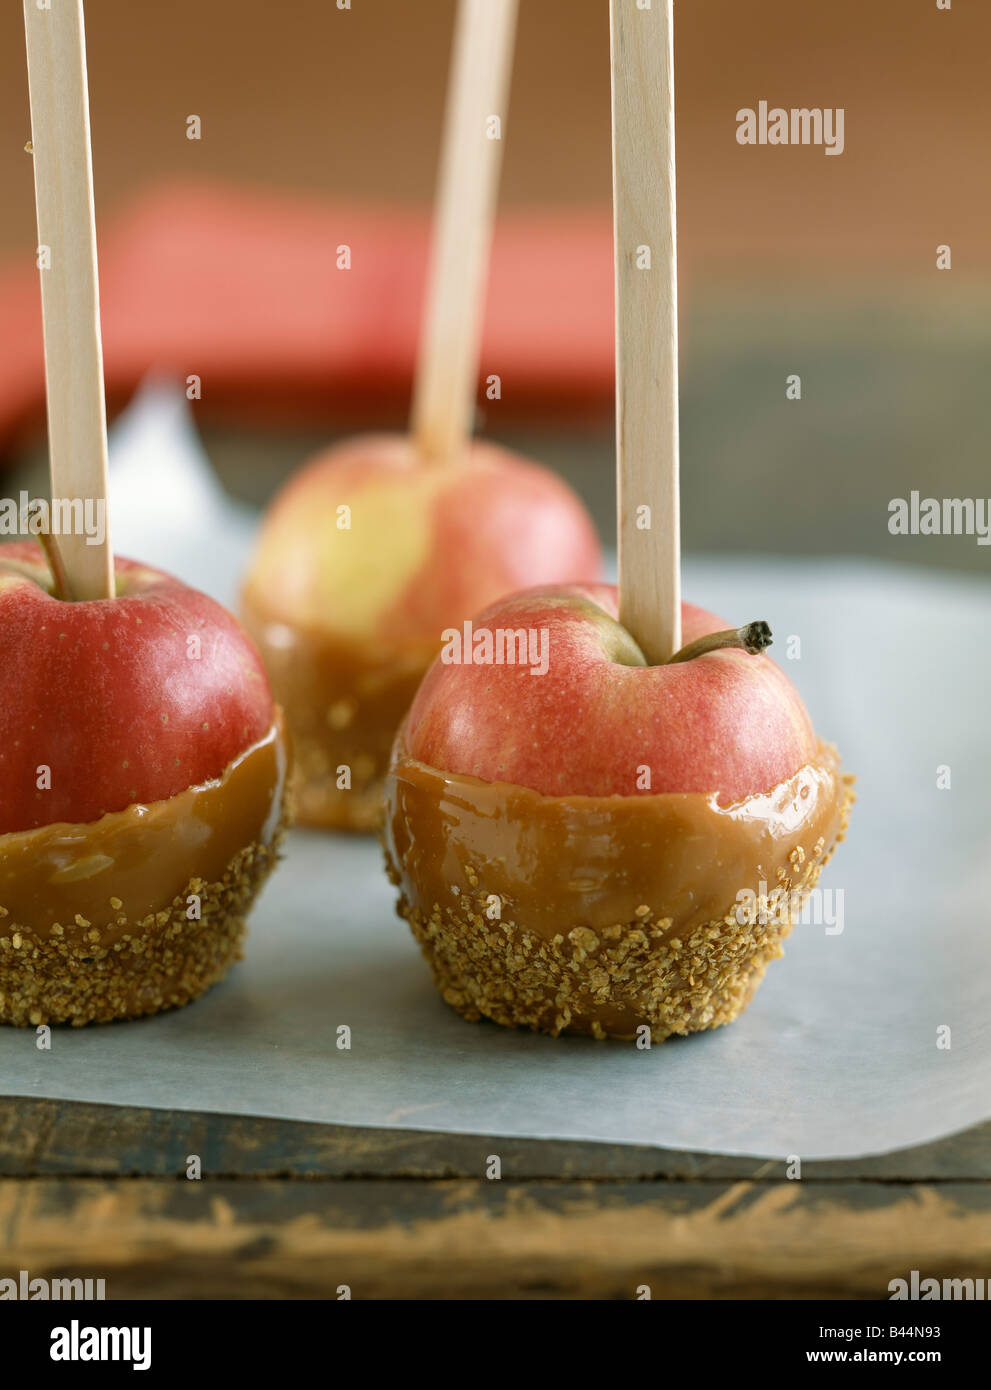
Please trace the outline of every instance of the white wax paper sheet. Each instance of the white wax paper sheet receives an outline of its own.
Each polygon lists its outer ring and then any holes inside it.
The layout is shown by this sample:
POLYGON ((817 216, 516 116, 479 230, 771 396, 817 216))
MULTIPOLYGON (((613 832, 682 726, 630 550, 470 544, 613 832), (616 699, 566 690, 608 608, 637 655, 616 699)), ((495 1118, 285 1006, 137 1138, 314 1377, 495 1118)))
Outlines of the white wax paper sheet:
MULTIPOLYGON (((925 1142, 991 1117, 991 861, 988 580, 872 564, 689 560, 685 595, 735 622, 766 617, 776 633, 773 653, 796 682, 822 735, 836 742, 859 784, 849 838, 824 874, 818 920, 798 927, 743 1018, 726 1028, 638 1051, 633 1045, 549 1038, 465 1022, 442 1003, 404 923, 396 917, 376 842, 297 832, 253 915, 246 959, 223 983, 189 1008, 143 1021, 54 1032, 52 1051, 38 1051, 34 1031, 0 1028, 0 1093, 278 1117, 331 1123, 646 1144, 680 1149, 770 1156, 853 1157, 925 1142), (340 1024, 351 1028, 351 1050, 337 1047, 340 1024), (789 638, 801 639, 800 659, 788 659, 789 638)), ((222 498, 173 395, 153 390, 138 401, 115 436, 113 477, 115 544, 232 601, 254 520, 222 498)))

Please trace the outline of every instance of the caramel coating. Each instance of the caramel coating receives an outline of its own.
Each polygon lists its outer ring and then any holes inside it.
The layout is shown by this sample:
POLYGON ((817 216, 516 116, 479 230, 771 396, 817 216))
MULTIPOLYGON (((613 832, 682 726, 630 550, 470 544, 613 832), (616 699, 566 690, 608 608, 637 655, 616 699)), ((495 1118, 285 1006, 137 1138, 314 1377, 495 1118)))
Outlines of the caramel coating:
POLYGON ((599 798, 543 796, 524 788, 441 773, 407 757, 401 734, 387 784, 385 842, 387 872, 401 892, 397 911, 410 925, 445 1000, 466 1017, 550 1033, 572 1032, 631 1039, 646 1024, 653 1041, 723 1025, 745 1009, 846 828, 853 797, 851 777, 841 774, 835 749, 822 745, 818 758, 771 792, 722 808, 712 795, 678 794, 599 798), (739 891, 754 893, 752 912, 739 912, 739 891))
POLYGON ((287 625, 270 617, 248 592, 242 602, 244 624, 259 648, 277 700, 285 711, 293 746, 293 791, 296 822, 308 827, 369 833, 381 826, 384 780, 396 731, 436 650, 414 646, 404 653, 380 651, 315 629, 287 625), (339 786, 346 772, 351 786, 339 786))
POLYGON ((221 878, 211 884, 193 877, 167 907, 134 923, 119 921, 120 938, 108 946, 59 935, 41 936, 24 926, 4 920, 0 940, 0 1021, 20 1026, 65 1023, 79 1026, 152 1014, 189 1003, 219 981, 241 957, 247 915, 259 891, 277 861, 285 824, 282 820, 270 844, 250 844, 234 856, 221 878), (187 920, 187 898, 194 893, 201 898, 201 920, 187 920))
POLYGON ((247 912, 277 860, 287 820, 287 739, 280 715, 268 736, 232 762, 219 779, 147 806, 133 806, 86 825, 53 825, 0 838, 0 1021, 22 1026, 69 1022, 74 1025, 140 1016, 188 1003, 220 979, 240 956, 247 912))

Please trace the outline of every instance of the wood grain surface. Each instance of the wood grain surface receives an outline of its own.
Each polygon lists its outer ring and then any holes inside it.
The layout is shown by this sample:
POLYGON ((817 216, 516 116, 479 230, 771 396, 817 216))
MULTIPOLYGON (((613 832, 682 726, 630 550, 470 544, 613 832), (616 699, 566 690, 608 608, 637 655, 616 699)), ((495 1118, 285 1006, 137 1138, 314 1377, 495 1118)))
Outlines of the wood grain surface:
POLYGON ((933 1144, 871 1160, 805 1164, 801 1180, 788 1180, 778 1162, 616 1146, 336 1127, 269 1120, 17 1099, 0 1100, 0 1274, 27 1268, 34 1276, 103 1277, 112 1298, 336 1297, 344 1284, 353 1298, 634 1298, 645 1284, 654 1298, 888 1298, 888 1282, 915 1269, 933 1277, 986 1278, 991 1270, 991 1124, 933 1144), (190 1154, 202 1159, 202 1179, 185 1178, 190 1154), (501 1180, 484 1176, 490 1155, 501 1158, 501 1180))

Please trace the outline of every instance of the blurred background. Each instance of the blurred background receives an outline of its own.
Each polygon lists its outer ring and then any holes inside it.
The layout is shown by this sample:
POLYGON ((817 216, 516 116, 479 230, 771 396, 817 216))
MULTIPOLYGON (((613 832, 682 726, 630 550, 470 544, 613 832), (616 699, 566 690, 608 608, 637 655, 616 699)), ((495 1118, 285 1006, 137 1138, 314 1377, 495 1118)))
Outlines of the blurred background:
MULTIPOLYGON (((990 4, 959 0, 942 12, 933 0, 750 0, 694 0, 678 5, 676 44, 682 299, 683 533, 688 550, 873 555, 959 569, 986 569, 991 551, 970 537, 891 537, 887 529, 889 499, 909 495, 987 497, 991 359, 990 4), (735 112, 758 105, 846 108, 846 151, 837 158, 816 147, 740 147, 735 112), (938 245, 952 246, 952 271, 937 270, 938 245), (788 375, 801 375, 802 401, 786 399, 788 375)), ((168 6, 89 0, 87 32, 109 400, 117 413, 149 370, 204 382, 194 416, 226 488, 241 500, 262 503, 305 455, 344 432, 402 424, 408 402, 454 10, 453 0, 298 1, 285 8, 258 0, 172 0, 168 6), (336 269, 338 245, 351 246, 352 270, 336 269), (202 139, 187 139, 187 117, 201 118, 202 139)), ((501 374, 504 398, 480 410, 479 429, 561 470, 587 499, 606 538, 614 533, 608 9, 606 0, 522 0, 483 371, 501 374)), ((42 362, 28 99, 20 5, 0 12, 0 319, 0 448, 11 488, 45 490, 42 362)))

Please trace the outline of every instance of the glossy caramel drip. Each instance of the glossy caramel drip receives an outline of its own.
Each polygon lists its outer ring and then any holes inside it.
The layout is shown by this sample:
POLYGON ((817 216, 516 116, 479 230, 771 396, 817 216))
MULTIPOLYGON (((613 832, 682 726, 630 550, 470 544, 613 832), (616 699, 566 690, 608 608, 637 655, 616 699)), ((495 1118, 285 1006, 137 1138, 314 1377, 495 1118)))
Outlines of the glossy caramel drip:
POLYGON ((795 875, 796 862, 811 864, 831 850, 840 832, 845 789, 835 748, 822 744, 817 758, 779 786, 734 805, 720 806, 715 794, 667 793, 620 797, 548 797, 522 787, 439 772, 399 752, 388 783, 385 833, 387 853, 409 903, 425 915, 483 890, 501 898, 503 918, 550 941, 580 925, 599 931, 646 916, 671 920, 661 939, 684 936, 701 924, 722 918, 733 908, 740 890, 768 893, 795 875))
POLYGON ((248 846, 271 844, 280 818, 288 764, 288 740, 279 710, 269 733, 232 762, 218 779, 190 788, 170 798, 145 805, 136 804, 87 824, 57 824, 0 836, 0 934, 11 921, 27 929, 40 941, 48 940, 57 924, 59 939, 84 941, 89 932, 98 933, 103 949, 135 931, 135 924, 168 906, 194 880, 210 884, 222 879, 229 864, 248 846))

